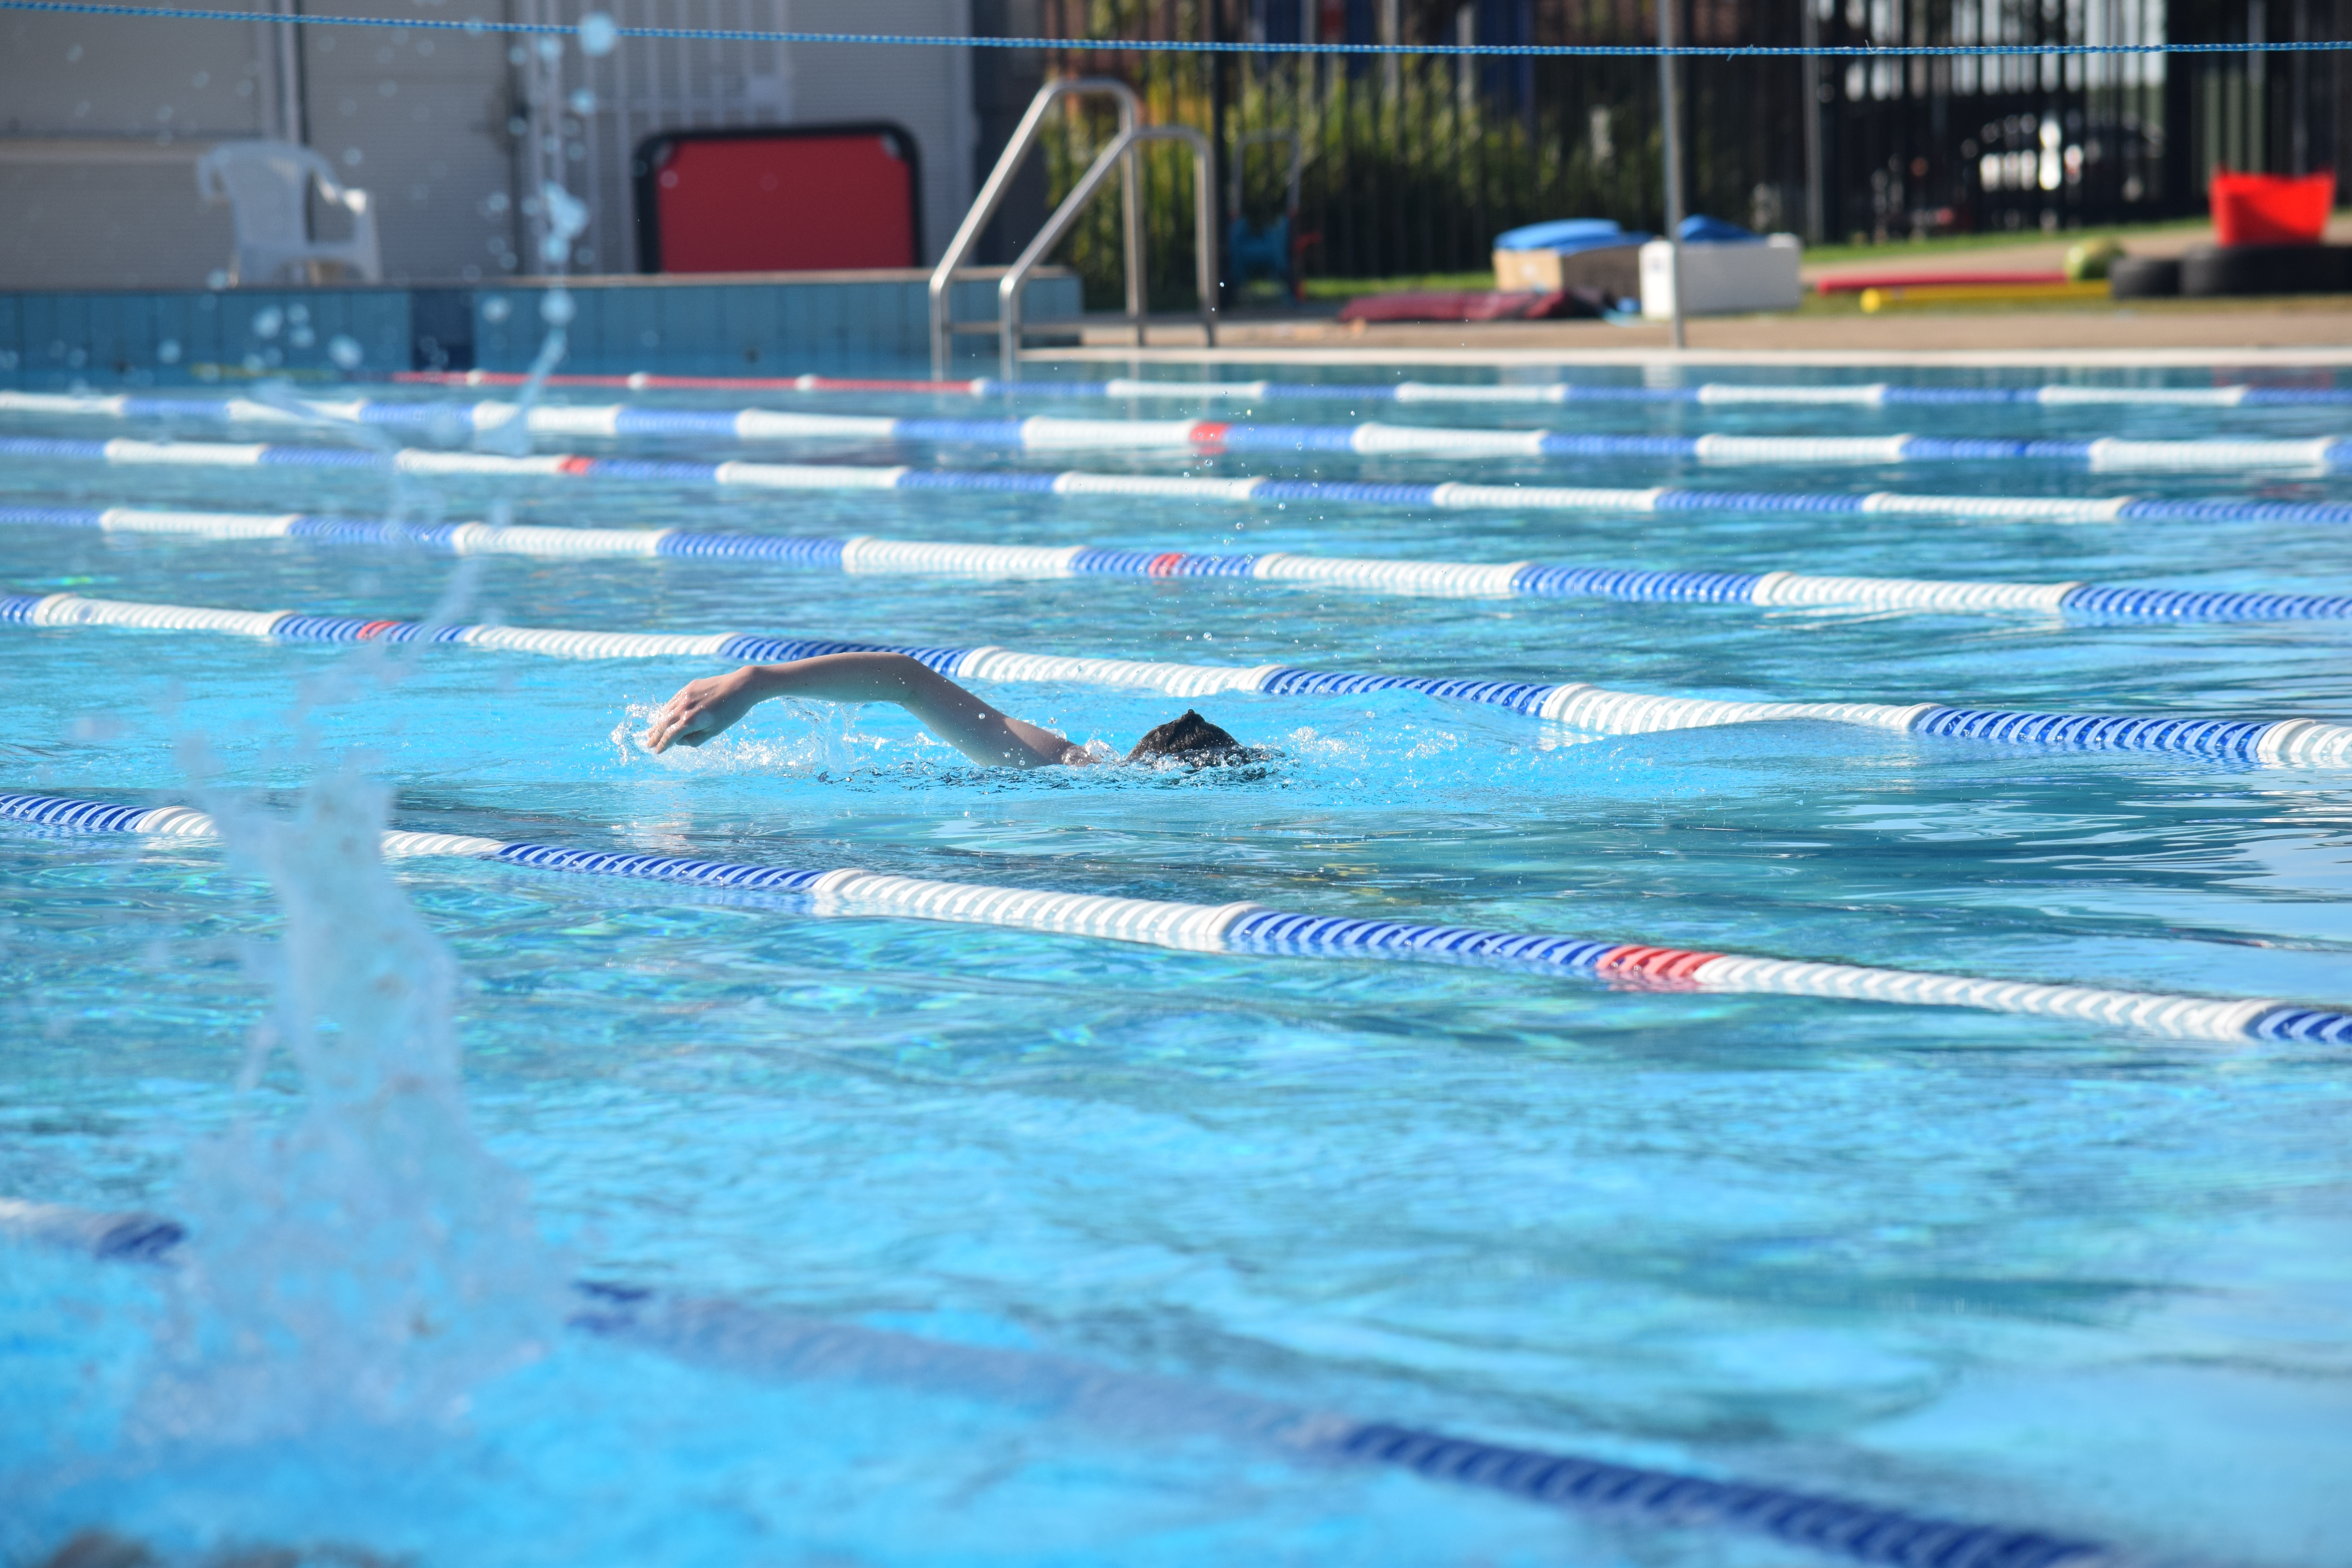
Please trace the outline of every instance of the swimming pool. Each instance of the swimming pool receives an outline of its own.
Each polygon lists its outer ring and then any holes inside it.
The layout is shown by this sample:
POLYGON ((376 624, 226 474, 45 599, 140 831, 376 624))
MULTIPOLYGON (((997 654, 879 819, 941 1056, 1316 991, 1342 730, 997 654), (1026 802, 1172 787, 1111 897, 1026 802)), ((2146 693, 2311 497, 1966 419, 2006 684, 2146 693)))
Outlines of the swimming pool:
MULTIPOLYGON (((2344 1563, 2332 1500, 2352 1454, 2341 1312, 2352 1278, 2342 1047, 2209 1040, 1970 1010, 1696 990, 1517 968, 1168 949, 835 908, 771 889, 571 877, 462 857, 394 863, 427 938, 322 844, 365 806, 341 762, 390 787, 394 826, 510 842, 1642 942, 1974 976, 2345 1005, 2352 773, 2225 757, 2017 745, 1806 721, 1605 734, 1416 691, 1197 696, 1053 679, 982 688, 1022 716, 1121 748, 1189 702, 1278 759, 1235 772, 978 773, 894 710, 768 708, 701 752, 646 757, 626 737, 709 657, 578 661, 509 650, 8 625, 8 791, 226 814, 238 846, 3 824, 11 1053, 0 1195, 189 1219, 188 1264, 149 1268, 5 1241, 0 1552, 37 1563, 79 1529, 104 1525, 192 1560, 230 1545, 334 1543, 428 1562, 1787 1562, 1814 1555, 1700 1520, 1554 1507, 1268 1435, 1306 1410, 2112 1544, 2124 1554, 2344 1563), (283 1052, 238 1089, 286 950, 412 980, 450 953, 467 1119, 429 1091, 425 1165, 386 1168, 382 1084, 348 1088, 353 1137, 236 1154, 238 1119, 295 1127, 301 1085, 283 1052), (565 1332, 564 1318, 634 1309, 562 1292, 581 1278, 768 1314, 636 1334, 565 1332), (341 1324, 421 1301, 402 1357, 341 1324), (348 1297, 320 1304, 335 1247, 364 1263, 348 1297), (312 899, 289 935, 267 868, 312 899)), ((2342 721, 2352 713, 2340 621, 2171 622, 2053 613, 1398 594, 1239 576, 863 574, 698 557, 561 558, 7 525, 7 593, 533 627, 794 636, 1214 665, 1486 676, 1707 698, 2342 721)), ((2059 521, 1722 508, 1554 510, 903 489, 772 491, 669 479, 10 459, 0 502, 1073 547, 2352 594, 2339 525, 2294 515, 2059 521)), ((1339 481, 2344 502, 2325 472, 2098 474, 2071 462, 1713 468, 1681 458, 1110 451, 1085 453, 1090 471, 1339 481)), ((1769 406, 1359 408, 1349 418, 1616 434, 2315 439, 2345 433, 2326 405, 1769 406)), ((1019 474, 1073 467, 1067 457, 897 440, 813 439, 780 456, 677 436, 541 438, 541 449, 695 462, 740 458, 1019 474)), ((7 437, 224 440, 216 424, 47 415, 10 420, 7 437)), ((777 405, 961 419, 974 401, 870 393, 777 405)), ((1019 412, 1165 418, 1160 404, 1024 397, 1019 412)), ((369 1011, 350 1000, 323 1060, 364 1045, 369 1011)), ((327 430, 225 437, 351 447, 378 437, 327 430)), ((661 408, 738 407, 715 392, 630 395, 661 408)))

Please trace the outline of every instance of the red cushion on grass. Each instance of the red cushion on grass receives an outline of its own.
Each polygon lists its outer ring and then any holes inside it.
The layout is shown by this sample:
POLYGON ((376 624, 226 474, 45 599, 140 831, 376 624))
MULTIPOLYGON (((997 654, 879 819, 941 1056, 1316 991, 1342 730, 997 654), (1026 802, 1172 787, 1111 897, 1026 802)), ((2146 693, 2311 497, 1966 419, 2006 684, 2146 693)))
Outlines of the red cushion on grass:
POLYGON ((2218 168, 2210 182, 2209 196, 2218 243, 2223 246, 2318 244, 2322 238, 2336 193, 2333 171, 2301 176, 2284 176, 2240 174, 2218 168))

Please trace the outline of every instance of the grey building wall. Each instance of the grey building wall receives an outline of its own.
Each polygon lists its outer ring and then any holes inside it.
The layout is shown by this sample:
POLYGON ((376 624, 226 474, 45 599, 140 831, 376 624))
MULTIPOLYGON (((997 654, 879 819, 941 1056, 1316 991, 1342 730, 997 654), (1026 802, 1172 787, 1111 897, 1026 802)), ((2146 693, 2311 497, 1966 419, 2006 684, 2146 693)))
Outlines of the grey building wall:
MULTIPOLYGON (((566 38, 551 63, 513 36, 0 13, 0 288, 197 287, 227 264, 231 242, 226 209, 205 206, 194 187, 194 161, 220 140, 288 135, 307 142, 373 197, 388 281, 478 281, 539 270, 532 190, 551 173, 591 207, 591 224, 569 262, 575 272, 627 273, 636 264, 630 155, 647 136, 667 130, 886 120, 904 125, 919 147, 926 259, 939 254, 973 192, 973 79, 967 50, 916 47, 772 45, 625 40, 609 55, 590 58, 566 38)), ((955 35, 969 29, 971 0, 505 0, 507 16, 568 26, 600 6, 623 25, 955 35)), ((349 0, 341 14, 415 16, 404 0, 349 0)))
POLYGON ((230 229, 226 209, 208 209, 196 198, 194 161, 216 138, 268 135, 278 113, 275 77, 264 71, 253 26, 11 12, 0 15, 0 282, 17 287, 195 286, 229 257, 230 229))
MULTIPOLYGON (((517 224, 507 195, 512 183, 511 90, 505 37, 307 26, 299 30, 301 103, 308 143, 335 163, 341 178, 373 194, 387 282, 500 276, 502 257, 513 252, 517 224)), ((337 0, 335 10, 345 15, 414 16, 418 12, 404 0, 337 0)))

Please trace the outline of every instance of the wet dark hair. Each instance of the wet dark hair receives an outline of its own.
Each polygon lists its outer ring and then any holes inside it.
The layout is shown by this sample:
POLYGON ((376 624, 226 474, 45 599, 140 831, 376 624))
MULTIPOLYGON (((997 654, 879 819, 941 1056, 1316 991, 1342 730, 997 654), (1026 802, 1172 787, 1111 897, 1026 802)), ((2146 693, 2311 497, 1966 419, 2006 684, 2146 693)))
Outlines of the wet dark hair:
POLYGON ((1167 757, 1195 763, 1219 763, 1248 759, 1251 752, 1225 731, 1188 709, 1182 715, 1149 731, 1137 744, 1126 758, 1130 762, 1167 757))

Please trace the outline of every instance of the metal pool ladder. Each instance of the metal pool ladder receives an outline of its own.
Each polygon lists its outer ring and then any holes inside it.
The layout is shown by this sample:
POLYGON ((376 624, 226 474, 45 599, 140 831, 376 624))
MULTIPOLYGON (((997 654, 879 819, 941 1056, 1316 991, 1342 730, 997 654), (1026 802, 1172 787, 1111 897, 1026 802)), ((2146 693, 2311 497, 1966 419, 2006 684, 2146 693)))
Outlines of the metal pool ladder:
POLYGON ((958 331, 993 331, 999 335, 1002 378, 1016 379, 1023 332, 1022 294, 1030 275, 1067 232, 1116 168, 1121 177, 1126 317, 1140 347, 1147 342, 1139 145, 1150 141, 1181 141, 1192 148, 1195 188, 1196 268, 1202 324, 1210 347, 1215 343, 1215 260, 1213 156, 1206 138, 1190 128, 1143 126, 1141 101, 1131 87, 1114 79, 1079 78, 1050 82, 1038 91, 929 280, 929 335, 933 377, 943 381, 949 374, 952 338, 958 331), (960 323, 952 321, 950 293, 953 279, 1001 205, 1013 177, 1039 137, 1046 111, 1061 98, 1075 94, 1109 96, 1118 109, 1119 129, 1001 279, 995 323, 960 323))

